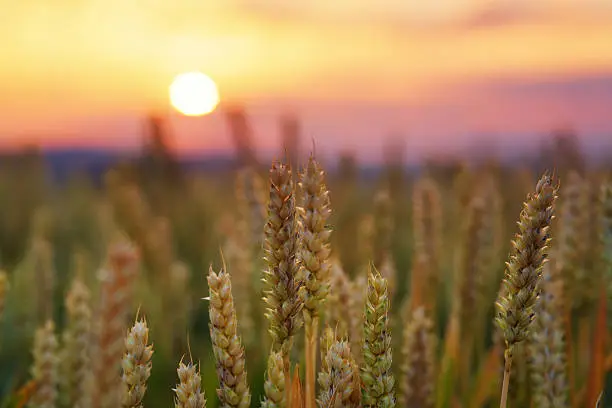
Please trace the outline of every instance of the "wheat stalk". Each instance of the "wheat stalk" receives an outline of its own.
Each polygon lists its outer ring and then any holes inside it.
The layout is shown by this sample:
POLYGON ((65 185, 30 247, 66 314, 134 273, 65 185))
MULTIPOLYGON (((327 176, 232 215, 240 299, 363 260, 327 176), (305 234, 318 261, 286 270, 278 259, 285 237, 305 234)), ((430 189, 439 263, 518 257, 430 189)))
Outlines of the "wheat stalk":
POLYGON ((244 221, 249 232, 249 236, 250 247, 259 250, 262 244, 262 232, 264 228, 266 217, 266 209, 265 184, 260 177, 252 167, 246 167, 237 173, 236 186, 236 196, 240 219, 244 221))
POLYGON ((553 217, 553 206, 556 198, 557 188, 548 174, 544 174, 537 183, 535 193, 529 195, 525 203, 518 222, 519 232, 513 243, 513 247, 506 270, 504 281, 504 288, 496 304, 497 310, 495 321, 503 333, 506 345, 504 377, 500 408, 505 408, 508 390, 508 385, 513 353, 515 345, 528 338, 530 326, 535 316, 534 311, 535 304, 538 297, 538 285, 541 275, 542 266, 546 259, 549 240, 549 230, 553 217))
POLYGON ((153 353, 153 347, 148 342, 149 331, 146 320, 142 319, 135 322, 133 326, 128 332, 125 341, 125 347, 126 351, 122 360, 122 382, 124 388, 122 402, 122 406, 126 408, 143 408, 142 403, 147 387, 146 383, 151 373, 151 360, 153 353))
POLYGON ((285 360, 281 353, 272 350, 269 355, 264 386, 265 397, 261 403, 261 408, 285 408, 286 406, 287 397, 285 372, 287 371, 284 366, 285 360))
POLYGON ((302 226, 302 242, 300 256, 304 285, 304 305, 306 374, 305 379, 305 408, 315 408, 315 386, 316 356, 320 309, 327 299, 330 283, 330 247, 329 243, 331 231, 327 225, 328 220, 331 213, 329 195, 325 182, 325 173, 312 155, 301 175, 300 187, 301 193, 301 205, 300 218, 302 226))
POLYGON ((406 408, 434 408, 435 361, 436 338, 433 329, 433 323, 426 313, 426 309, 422 306, 413 310, 404 329, 403 335, 401 375, 400 391, 398 401, 400 406, 406 408))
POLYGON ((294 189, 291 169, 282 163, 274 163, 270 171, 270 198, 268 206, 268 218, 265 227, 265 240, 264 244, 265 258, 268 266, 264 273, 264 281, 267 287, 264 292, 264 300, 267 305, 266 317, 269 321, 274 350, 281 351, 284 361, 283 367, 285 372, 286 389, 289 393, 291 380, 289 355, 293 344, 293 338, 302 325, 303 294, 304 288, 303 283, 300 279, 300 267, 297 257, 300 250, 300 226, 295 202, 294 189))
POLYGON ((361 407, 361 399, 359 375, 359 371, 351 354, 349 343, 345 340, 335 340, 333 333, 331 336, 327 330, 322 339, 328 344, 322 344, 321 348, 324 355, 322 358, 322 369, 318 376, 318 380, 320 387, 319 397, 317 402, 320 408, 328 408, 361 407))
POLYGON ((349 340, 354 357, 357 364, 361 364, 363 361, 362 349, 364 329, 365 316, 364 312, 366 303, 368 282, 366 276, 362 275, 358 275, 354 280, 350 282, 350 291, 351 295, 349 301, 349 312, 347 316, 350 326, 349 340))
POLYGON ((241 333, 245 335, 245 343, 250 344, 255 338, 252 304, 251 300, 252 286, 251 275, 252 277, 252 254, 251 245, 248 239, 248 229, 245 220, 239 217, 231 231, 225 243, 223 253, 232 272, 232 280, 234 292, 237 298, 242 299, 236 306, 238 319, 241 333))
POLYGON ((484 305, 485 291, 485 282, 488 271, 483 269, 486 263, 486 244, 485 240, 487 235, 485 220, 485 200, 475 196, 467 205, 467 219, 461 236, 464 244, 461 249, 456 289, 458 293, 455 298, 457 303, 452 312, 458 315, 460 340, 462 345, 462 352, 459 358, 459 371, 460 375, 458 379, 462 390, 466 389, 470 375, 472 358, 475 350, 475 341, 480 333, 479 323, 484 314, 480 306, 484 305))
POLYGON ((137 273, 138 261, 137 254, 133 246, 126 242, 119 242, 112 245, 109 251, 107 267, 101 270, 99 276, 101 283, 101 295, 96 318, 94 320, 100 325, 97 329, 97 343, 94 355, 96 359, 94 368, 96 384, 94 399, 94 407, 109 408, 115 408, 120 404, 121 388, 119 372, 122 355, 124 348, 124 334, 128 324, 127 320, 130 310, 132 295, 132 286, 137 273))
POLYGON ((564 306, 561 301, 561 287, 562 283, 559 278, 553 275, 551 262, 547 262, 543 267, 540 297, 535 310, 536 315, 533 325, 529 342, 531 360, 531 379, 534 392, 533 399, 539 408, 568 408, 567 386, 568 387, 565 356, 565 344, 563 322, 563 313, 564 306))
POLYGON ((173 341, 175 347, 186 342, 186 334, 189 323, 192 306, 192 299, 184 294, 188 293, 191 275, 191 271, 185 263, 178 261, 174 261, 170 270, 169 306, 170 310, 173 341))
POLYGON ((374 229, 372 238, 373 254, 373 260, 374 264, 377 268, 381 268, 383 261, 390 256, 393 233, 393 225, 392 203, 390 194, 387 189, 382 189, 377 192, 374 197, 374 229))
POLYGON ((350 320, 351 314, 351 283, 348 277, 344 271, 338 259, 334 258, 331 263, 330 293, 328 295, 327 306, 325 309, 325 321, 327 326, 334 327, 337 332, 342 336, 348 336, 351 328, 353 326, 350 320))
POLYGON ((6 300, 7 293, 10 288, 10 284, 7 273, 3 270, 0 270, 0 323, 4 315, 4 311, 6 300))
POLYGON ((91 323, 92 315, 90 304, 90 292, 80 276, 76 276, 66 297, 66 309, 68 316, 68 325, 63 335, 62 364, 64 370, 61 383, 63 393, 66 397, 67 406, 77 408, 87 408, 91 406, 92 378, 91 354, 92 327, 91 323))
POLYGON ((177 372, 179 380, 177 387, 173 390, 176 394, 175 401, 175 408, 206 408, 206 403, 205 394, 202 389, 201 381, 201 377, 197 366, 192 363, 184 364, 181 359, 177 372))
POLYGON ((568 300, 572 302, 571 306, 575 309, 583 309, 588 295, 585 288, 585 284, 589 277, 585 267, 584 256, 586 251, 587 241, 586 227, 588 223, 588 213, 583 210, 587 207, 585 181, 577 172, 573 171, 568 174, 566 182, 560 191, 559 230, 558 260, 564 274, 565 286, 568 290, 568 300))
POLYGON ((413 307, 424 305, 435 314, 436 296, 440 280, 439 271, 439 265, 443 219, 442 213, 441 194, 437 183, 431 177, 427 176, 418 180, 414 187, 412 196, 413 206, 414 258, 417 264, 413 270, 413 278, 412 295, 413 307))
POLYGON ((224 266, 219 273, 215 273, 211 265, 207 279, 209 287, 209 297, 210 333, 216 364, 217 376, 220 382, 217 392, 221 407, 227 408, 232 407, 250 407, 251 396, 248 384, 244 351, 237 329, 238 325, 232 292, 230 277, 224 266))
POLYGON ((387 285, 387 281, 383 278, 373 265, 371 265, 368 281, 367 295, 365 309, 365 322, 363 332, 363 364, 361 372, 361 378, 364 385, 363 398, 365 407, 395 407, 394 385, 395 381, 392 371, 392 359, 391 336, 389 324, 389 310, 390 304, 387 285))
POLYGON ((37 329, 34 339, 33 356, 32 377, 36 384, 36 388, 30 400, 29 406, 33 408, 54 408, 57 404, 58 368, 59 360, 57 355, 58 347, 58 342, 54 332, 55 328, 53 321, 48 320, 42 328, 37 329))

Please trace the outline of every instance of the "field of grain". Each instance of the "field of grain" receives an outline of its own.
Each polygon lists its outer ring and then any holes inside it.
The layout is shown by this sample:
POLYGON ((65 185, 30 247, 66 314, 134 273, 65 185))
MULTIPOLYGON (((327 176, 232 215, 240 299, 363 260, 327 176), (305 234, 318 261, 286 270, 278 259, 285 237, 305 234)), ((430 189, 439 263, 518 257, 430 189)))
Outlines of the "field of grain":
POLYGON ((612 395, 605 394, 608 373, 612 370, 612 348, 608 299, 612 293, 612 175, 609 167, 590 166, 578 157, 562 157, 559 151, 529 167, 507 166, 492 160, 475 164, 428 162, 415 171, 407 171, 401 163, 391 161, 373 176, 365 177, 350 156, 333 165, 314 154, 293 155, 289 148, 270 163, 255 159, 240 148, 234 171, 211 174, 183 170, 162 147, 105 170, 101 182, 76 173, 65 183, 50 182, 43 158, 34 151, 3 161, 0 173, 0 255, 0 391, 2 407, 293 407, 352 407, 471 408, 498 407, 571 408, 612 406, 612 395))

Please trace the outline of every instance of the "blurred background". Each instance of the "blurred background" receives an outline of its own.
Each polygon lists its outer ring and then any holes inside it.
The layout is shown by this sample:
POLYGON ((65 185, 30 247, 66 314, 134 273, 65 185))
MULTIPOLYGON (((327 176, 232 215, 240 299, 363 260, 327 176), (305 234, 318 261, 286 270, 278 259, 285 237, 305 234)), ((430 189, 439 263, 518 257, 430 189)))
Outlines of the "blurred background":
POLYGON ((488 150, 507 160, 534 153, 552 131, 561 128, 576 132, 586 152, 599 159, 612 145, 612 126, 609 119, 612 94, 612 51, 610 47, 612 6, 608 0, 543 0, 539 1, 463 0, 438 0, 427 2, 349 0, 294 2, 280 0, 138 1, 93 0, 48 2, 28 0, 16 3, 3 0, 0 26, 2 42, 0 142, 5 149, 16 149, 27 143, 36 145, 47 151, 70 150, 109 152, 138 150, 142 143, 142 117, 151 113, 162 116, 172 130, 172 147, 183 156, 202 157, 227 154, 233 144, 221 109, 195 120, 176 115, 168 104, 168 88, 176 74, 199 69, 217 82, 222 105, 241 105, 248 113, 253 130, 253 146, 268 157, 278 153, 279 116, 292 115, 299 121, 305 149, 314 137, 321 155, 351 150, 362 163, 381 163, 384 141, 391 138, 404 141, 407 162, 416 163, 425 155, 458 155, 470 157, 488 150))
MULTIPOLYGON (((440 187, 445 227, 450 227, 439 268, 451 274, 461 215, 470 183, 486 172, 503 186, 503 242, 494 271, 500 277, 522 201, 543 169, 554 169, 560 175, 573 171, 592 181, 609 170, 612 157, 612 3, 607 0, 433 0, 422 2, 391 0, 312 0, 300 2, 277 0, 53 0, 0 1, 0 260, 11 281, 0 345, 0 392, 7 396, 27 381, 33 330, 51 316, 60 331, 66 320, 63 298, 77 270, 89 285, 95 306, 98 290, 97 271, 106 260, 107 248, 116 228, 127 233, 143 254, 143 270, 133 301, 150 319, 157 352, 148 400, 150 406, 170 406, 177 362, 189 349, 202 362, 206 393, 213 398, 216 381, 208 334, 207 288, 204 276, 210 262, 220 266, 219 248, 226 248, 239 220, 236 198, 244 169, 253 169, 266 197, 267 170, 272 159, 286 159, 298 169, 313 150, 327 172, 333 207, 334 247, 349 277, 356 277, 364 260, 355 248, 373 213, 372 191, 389 189, 395 221, 392 243, 393 262, 398 273, 394 310, 398 310, 409 289, 412 260, 412 186, 422 173, 432 177, 440 187), (163 301, 156 294, 159 276, 169 277, 180 286, 163 301), (188 81, 179 85, 180 75, 196 71, 205 74, 208 82, 188 81), (167 316, 160 305, 171 305, 175 315, 167 316)), ((260 397, 266 352, 250 342, 247 346, 254 401, 260 397)), ((258 282, 262 265, 254 260, 252 281, 258 282)), ((253 302, 262 309, 254 283, 253 302)), ((441 311, 441 336, 448 316, 441 311)))

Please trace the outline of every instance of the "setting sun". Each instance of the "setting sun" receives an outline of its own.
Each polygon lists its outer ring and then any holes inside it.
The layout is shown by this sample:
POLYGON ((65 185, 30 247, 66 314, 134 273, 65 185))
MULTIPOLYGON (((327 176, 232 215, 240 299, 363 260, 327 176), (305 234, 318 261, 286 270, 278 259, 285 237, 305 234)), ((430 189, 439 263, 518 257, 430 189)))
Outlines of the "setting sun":
POLYGON ((175 78, 170 87, 170 100, 173 107, 183 114, 189 116, 196 116, 205 115, 212 112, 219 102, 219 95, 216 84, 211 78, 200 72, 187 72, 179 75, 175 78))

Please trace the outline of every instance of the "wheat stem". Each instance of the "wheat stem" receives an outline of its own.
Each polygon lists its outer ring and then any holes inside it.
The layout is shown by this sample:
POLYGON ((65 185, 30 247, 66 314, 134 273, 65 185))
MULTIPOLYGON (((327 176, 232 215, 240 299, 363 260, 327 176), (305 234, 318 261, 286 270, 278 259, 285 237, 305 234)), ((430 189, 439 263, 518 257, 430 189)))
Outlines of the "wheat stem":
POLYGON ((507 404, 508 391, 511 372, 512 358, 512 354, 508 349, 505 355, 504 373, 503 375, 502 390, 500 402, 500 408, 506 408, 507 404))

